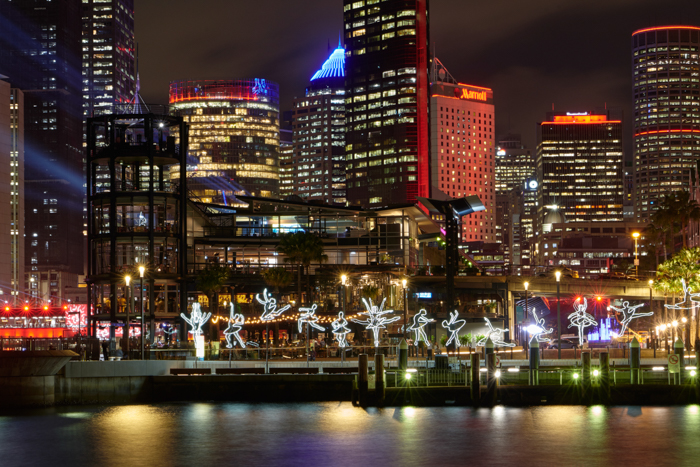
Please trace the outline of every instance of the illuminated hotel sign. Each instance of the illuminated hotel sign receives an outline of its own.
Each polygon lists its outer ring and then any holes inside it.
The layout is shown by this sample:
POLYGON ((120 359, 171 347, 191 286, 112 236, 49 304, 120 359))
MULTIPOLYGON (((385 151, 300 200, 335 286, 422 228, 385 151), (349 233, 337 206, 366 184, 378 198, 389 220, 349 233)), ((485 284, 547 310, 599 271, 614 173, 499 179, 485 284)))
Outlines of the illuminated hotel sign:
POLYGON ((485 90, 480 91, 476 91, 464 88, 455 88, 454 92, 456 97, 460 99, 469 100, 476 100, 486 102, 488 97, 485 90))
POLYGON ((433 83, 431 86, 431 96, 436 97, 440 96, 465 101, 478 103, 493 104, 493 93, 491 89, 487 88, 463 84, 433 83))
MULTIPOLYGON (((564 124, 567 123, 601 123, 608 122, 606 115, 572 114, 568 114, 566 115, 560 115, 554 116, 552 122, 544 122, 541 124, 552 123, 564 124)), ((616 122, 610 121, 611 124, 616 122)))

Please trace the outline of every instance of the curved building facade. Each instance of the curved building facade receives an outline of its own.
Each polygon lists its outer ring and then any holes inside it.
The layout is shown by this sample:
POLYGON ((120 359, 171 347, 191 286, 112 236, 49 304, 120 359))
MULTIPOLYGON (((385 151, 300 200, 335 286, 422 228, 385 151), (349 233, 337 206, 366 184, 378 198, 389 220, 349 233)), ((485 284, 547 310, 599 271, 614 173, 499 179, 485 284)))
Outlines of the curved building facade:
POLYGON ((663 195, 679 190, 687 190, 690 186, 692 172, 700 159, 700 67, 698 57, 700 46, 700 27, 684 26, 652 27, 636 31, 632 35, 632 61, 635 117, 634 123, 635 208, 637 221, 648 222, 657 202, 663 195))
MULTIPOLYGON (((170 82, 170 99, 171 113, 183 117, 190 129, 187 171, 189 191, 204 202, 230 204, 237 194, 248 193, 255 196, 274 197, 279 196, 279 88, 276 83, 263 79, 245 80, 183 80, 170 82)), ((171 176, 177 179, 179 171, 174 168, 171 176)))

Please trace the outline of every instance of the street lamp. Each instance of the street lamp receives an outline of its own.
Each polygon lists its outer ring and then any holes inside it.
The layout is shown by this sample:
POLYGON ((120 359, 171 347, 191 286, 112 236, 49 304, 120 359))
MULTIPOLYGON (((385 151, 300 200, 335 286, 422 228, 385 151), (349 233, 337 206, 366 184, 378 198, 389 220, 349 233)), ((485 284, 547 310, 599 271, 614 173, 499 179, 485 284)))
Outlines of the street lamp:
POLYGON ((125 325, 123 335, 124 338, 125 336, 124 353, 127 360, 129 356, 129 328, 130 318, 129 309, 131 302, 130 295, 130 289, 131 275, 125 276, 126 290, 125 317, 125 325))
POLYGON ((141 325, 141 356, 143 361, 145 358, 144 347, 145 349, 145 331, 144 314, 143 291, 143 280, 144 276, 145 268, 144 266, 139 266, 140 284, 140 303, 141 325))
POLYGON ((635 270, 635 274, 637 277, 639 273, 638 270, 639 265, 638 252, 638 238, 640 237, 640 233, 638 232, 633 232, 632 235, 634 239, 635 245, 634 260, 635 270))
POLYGON ((557 288, 557 337, 558 341, 557 345, 558 355, 558 359, 561 359, 561 324, 560 301, 560 285, 561 271, 556 271, 555 273, 557 288))
MULTIPOLYGON (((529 282, 525 281, 527 282, 524 282, 525 294, 525 312, 524 321, 528 319, 529 318, 528 301, 528 292, 529 282)), ((527 339, 525 339, 524 341, 523 339, 523 344, 524 344, 527 339)), ((521 335, 522 333, 522 326, 521 328, 521 335)), ((524 350, 525 349, 525 345, 523 345, 524 350)), ((520 337, 522 340, 522 335, 520 337)))
MULTIPOLYGON (((343 315, 346 316, 346 289, 347 275, 342 273, 341 278, 341 291, 342 307, 343 315)), ((341 347, 339 349, 341 353, 341 365, 344 365, 345 357, 345 349, 341 347)))
POLYGON ((405 278, 401 280, 402 284, 402 285, 404 293, 404 322, 403 329, 404 339, 407 339, 407 279, 405 278))

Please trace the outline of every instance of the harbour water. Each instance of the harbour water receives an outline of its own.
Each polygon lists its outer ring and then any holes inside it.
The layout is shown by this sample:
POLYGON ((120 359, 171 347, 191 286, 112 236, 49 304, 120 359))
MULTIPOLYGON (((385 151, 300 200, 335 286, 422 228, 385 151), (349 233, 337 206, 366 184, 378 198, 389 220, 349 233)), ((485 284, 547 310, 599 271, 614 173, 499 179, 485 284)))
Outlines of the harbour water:
POLYGON ((530 465, 700 465, 700 406, 670 407, 615 407, 551 406, 547 407, 474 409, 460 407, 361 409, 345 403, 281 404, 208 403, 184 403, 98 407, 63 407, 36 410, 0 416, 0 466, 208 466, 225 465, 248 466, 387 466, 530 465))

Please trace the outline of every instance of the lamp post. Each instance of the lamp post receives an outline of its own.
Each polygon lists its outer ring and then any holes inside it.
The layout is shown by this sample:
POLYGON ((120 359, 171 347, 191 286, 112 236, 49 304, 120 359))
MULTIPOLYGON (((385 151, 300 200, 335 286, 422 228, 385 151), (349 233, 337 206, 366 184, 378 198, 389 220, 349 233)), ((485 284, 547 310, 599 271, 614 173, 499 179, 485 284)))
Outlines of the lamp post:
POLYGON ((144 276, 145 268, 144 266, 139 266, 140 282, 140 304, 141 326, 141 348, 140 348, 142 360, 145 360, 145 351, 144 353, 145 345, 145 330, 144 315, 143 292, 143 280, 144 276))
POLYGON ((402 284, 404 295, 404 301, 403 299, 404 305, 404 320, 403 329, 404 339, 407 339, 407 279, 403 278, 405 279, 402 279, 402 284))
MULTIPOLYGON (((342 302, 342 309, 344 317, 347 317, 346 310, 346 288, 345 290, 347 279, 347 275, 343 274, 341 276, 341 288, 342 296, 341 294, 342 302)), ((341 354, 341 366, 344 365, 345 355, 345 348, 339 347, 339 350, 341 354)))
POLYGON ((131 306, 131 302, 130 293, 130 288, 131 276, 125 276, 126 290, 125 317, 125 324, 124 328, 123 337, 125 337, 124 352, 126 358, 128 359, 129 355, 129 324, 130 320, 129 307, 131 306))
MULTIPOLYGON (((527 320, 529 316, 528 303, 528 294, 529 282, 525 281, 527 282, 524 282, 525 294, 525 315, 523 321, 527 320)), ((527 337, 523 342, 523 347, 525 350, 525 341, 527 341, 527 337)), ((521 326, 521 330, 520 334, 521 334, 520 338, 522 339, 522 324, 521 326)))
POLYGON ((557 338, 558 340, 557 345, 558 355, 558 359, 561 359, 561 324, 560 301, 560 285, 561 271, 556 271, 555 273, 557 288, 557 338))
POLYGON ((635 244, 634 259, 635 270, 635 274, 637 277, 639 273, 638 270, 639 265, 638 252, 638 238, 640 237, 640 233, 638 232, 633 232, 632 235, 634 239, 635 244))

